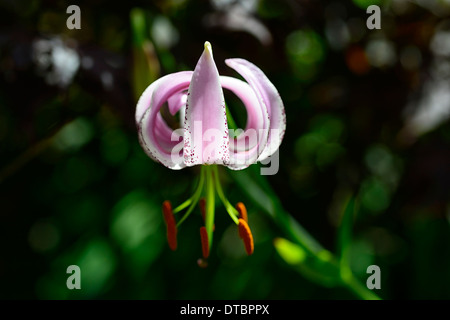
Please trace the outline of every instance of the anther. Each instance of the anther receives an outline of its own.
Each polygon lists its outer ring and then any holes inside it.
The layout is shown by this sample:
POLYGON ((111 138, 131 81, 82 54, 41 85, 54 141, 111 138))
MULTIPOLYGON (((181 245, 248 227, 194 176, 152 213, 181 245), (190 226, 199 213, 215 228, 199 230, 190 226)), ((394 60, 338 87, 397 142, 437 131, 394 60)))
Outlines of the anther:
POLYGON ((202 246, 202 252, 203 256, 205 259, 208 258, 209 254, 209 244, 207 231, 205 227, 203 225, 200 229, 201 240, 202 246))
POLYGON ((170 201, 165 200, 167 201, 164 201, 162 206, 163 212, 163 216, 166 224, 167 230, 167 238, 169 246, 172 250, 176 250, 177 246, 177 229, 174 216, 173 217, 172 207, 170 201))
POLYGON ((254 243, 252 234, 250 229, 247 223, 244 219, 240 218, 238 227, 239 229, 239 235, 242 239, 244 243, 245 249, 248 255, 252 254, 254 250, 254 243))
POLYGON ((248 219, 247 212, 245 205, 241 202, 240 202, 236 204, 236 208, 239 214, 239 218, 244 220, 244 221, 248 223, 248 219))

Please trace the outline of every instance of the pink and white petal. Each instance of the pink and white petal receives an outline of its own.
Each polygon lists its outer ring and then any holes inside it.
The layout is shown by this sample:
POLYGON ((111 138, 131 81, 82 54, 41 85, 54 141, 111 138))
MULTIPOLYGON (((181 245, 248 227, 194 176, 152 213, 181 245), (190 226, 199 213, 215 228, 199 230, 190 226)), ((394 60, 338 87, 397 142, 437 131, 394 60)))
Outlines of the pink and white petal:
POLYGON ((184 153, 185 165, 190 166, 201 164, 227 164, 229 161, 229 143, 225 104, 218 71, 213 59, 211 45, 206 41, 204 50, 195 68, 189 88, 185 112, 184 133, 184 153))
POLYGON ((242 101, 247 111, 247 118, 246 129, 252 128, 254 129, 269 128, 268 114, 266 106, 260 104, 258 99, 255 93, 251 87, 245 82, 236 78, 229 77, 225 76, 220 76, 222 87, 231 91, 242 101))
MULTIPOLYGON (((135 116, 136 123, 139 123, 142 117, 147 110, 150 106, 150 101, 154 91, 156 87, 162 83, 167 77, 171 78, 176 77, 182 77, 187 79, 191 79, 193 71, 183 71, 171 74, 170 74, 158 79, 150 84, 145 90, 142 94, 138 101, 136 109, 135 116)), ((171 96, 175 97, 179 94, 177 93, 171 96)), ((172 98, 170 97, 168 100, 172 98)))
POLYGON ((184 127, 185 111, 187 99, 187 91, 188 90, 177 93, 168 99, 168 106, 169 112, 173 115, 174 115, 178 112, 180 112, 179 117, 179 121, 180 127, 184 127))
POLYGON ((259 102, 255 93, 251 87, 247 83, 235 78, 220 76, 222 87, 231 91, 243 102, 247 112, 247 122, 245 130, 238 135, 237 139, 235 132, 230 131, 230 166, 234 169, 243 169, 256 162, 260 153, 265 145, 267 141, 269 129, 269 124, 267 110, 264 105, 259 102))
POLYGON ((258 161, 264 160, 275 152, 279 147, 284 136, 286 125, 286 117, 283 103, 279 94, 275 87, 266 76, 261 69, 245 59, 236 58, 224 60, 226 64, 235 70, 245 79, 255 92, 258 98, 267 108, 270 124, 270 129, 267 144, 259 156, 258 161))
POLYGON ((160 112, 156 116, 154 132, 158 142, 161 146, 162 148, 167 150, 168 149, 172 146, 173 146, 174 142, 179 141, 182 137, 182 135, 180 136, 179 132, 172 130, 167 124, 164 120, 160 112))
POLYGON ((183 106, 185 106, 187 99, 187 92, 182 91, 184 92, 178 92, 168 99, 168 108, 171 115, 175 115, 183 106))
POLYGON ((157 80, 146 89, 139 100, 136 111, 136 118, 138 121, 138 127, 140 142, 146 153, 151 157, 171 169, 180 169, 185 167, 181 153, 183 142, 180 142, 180 134, 171 130, 164 121, 159 112, 163 104, 172 96, 188 88, 192 74, 191 72, 178 72, 163 77, 157 80))

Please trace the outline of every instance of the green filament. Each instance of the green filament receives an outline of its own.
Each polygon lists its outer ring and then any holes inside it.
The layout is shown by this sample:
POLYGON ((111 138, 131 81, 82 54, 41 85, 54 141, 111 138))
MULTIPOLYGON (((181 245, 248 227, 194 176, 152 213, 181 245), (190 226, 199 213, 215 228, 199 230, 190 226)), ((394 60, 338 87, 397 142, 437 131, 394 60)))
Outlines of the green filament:
POLYGON ((212 246, 212 235, 214 223, 215 205, 214 179, 213 178, 213 168, 216 166, 204 166, 206 173, 207 177, 206 188, 206 205, 205 222, 205 226, 207 231, 209 244, 209 248, 213 247, 212 246))
POLYGON ((217 166, 213 166, 212 170, 214 171, 215 184, 216 186, 217 192, 228 213, 237 226, 239 223, 238 217, 239 215, 238 211, 233 207, 225 196, 220 183, 219 178, 217 166))
POLYGON ((202 170, 201 170, 199 183, 194 193, 190 198, 173 210, 174 214, 180 211, 189 206, 190 206, 187 211, 180 220, 177 224, 177 228, 178 227, 182 224, 182 222, 186 220, 197 204, 200 198, 202 192, 205 179, 205 173, 202 166, 202 170))

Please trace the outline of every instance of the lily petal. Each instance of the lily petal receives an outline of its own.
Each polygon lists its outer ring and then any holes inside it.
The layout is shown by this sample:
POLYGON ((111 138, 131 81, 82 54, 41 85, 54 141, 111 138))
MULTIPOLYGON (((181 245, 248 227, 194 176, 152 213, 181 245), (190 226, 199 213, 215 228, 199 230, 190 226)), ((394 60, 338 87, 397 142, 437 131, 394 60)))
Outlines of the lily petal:
POLYGON ((181 128, 183 128, 184 127, 185 111, 187 99, 187 91, 188 90, 177 93, 167 100, 169 112, 174 116, 177 112, 180 112, 179 117, 179 123, 181 128))
MULTIPOLYGON (((135 116, 136 123, 139 123, 142 117, 147 110, 147 109, 151 107, 150 102, 151 102, 151 98, 155 89, 167 78, 173 79, 173 77, 182 77, 187 80, 187 84, 188 86, 193 73, 192 71, 183 71, 171 74, 170 74, 158 79, 150 84, 145 90, 142 94, 138 101, 136 109, 135 116)), ((176 112, 172 113, 172 112, 176 107, 174 105, 177 97, 181 97, 182 93, 177 92, 167 99, 170 107, 171 103, 173 105, 172 110, 169 106, 169 111, 170 109, 173 116, 176 112)))
POLYGON ((220 77, 222 87, 231 91, 242 101, 247 111, 247 123, 244 132, 240 134, 237 138, 230 136, 230 163, 229 168, 237 170, 243 169, 256 162, 261 152, 267 141, 269 129, 268 112, 264 105, 259 103, 258 99, 252 88, 245 82, 238 79, 225 76, 220 77))
POLYGON ((184 158, 186 166, 191 166, 199 164, 229 164, 229 143, 225 104, 218 71, 213 59, 211 45, 206 41, 203 53, 199 60, 193 73, 191 82, 189 87, 185 113, 184 134, 184 158))
POLYGON ((183 143, 179 141, 181 137, 178 133, 171 130, 164 121, 159 113, 162 105, 172 96, 187 89, 192 76, 192 72, 179 72, 164 76, 151 84, 143 93, 138 102, 136 112, 136 120, 138 123, 138 127, 140 142, 145 152, 151 157, 171 169, 181 169, 185 167, 181 153, 183 143))
POLYGON ((263 160, 272 155, 279 147, 284 136, 286 125, 286 120, 284 106, 278 91, 266 76, 261 69, 245 59, 236 58, 225 60, 225 63, 230 67, 237 71, 248 83, 251 86, 259 100, 266 106, 270 122, 270 129, 267 144, 259 156, 258 161, 263 160))
POLYGON ((168 108, 171 115, 175 115, 183 106, 185 106, 187 99, 187 93, 183 92, 178 92, 168 99, 168 108))
POLYGON ((179 141, 182 136, 180 136, 180 132, 175 131, 170 128, 163 119, 161 113, 157 113, 156 118, 154 124, 155 128, 154 130, 155 136, 159 144, 164 150, 168 150, 174 146, 174 142, 179 141))

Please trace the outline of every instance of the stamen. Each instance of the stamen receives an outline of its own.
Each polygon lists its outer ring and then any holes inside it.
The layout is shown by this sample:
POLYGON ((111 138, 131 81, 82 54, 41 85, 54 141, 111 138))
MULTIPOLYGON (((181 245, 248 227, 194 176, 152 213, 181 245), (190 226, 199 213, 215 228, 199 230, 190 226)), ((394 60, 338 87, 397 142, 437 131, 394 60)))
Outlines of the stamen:
POLYGON ((203 220, 204 221, 205 221, 206 211, 206 200, 203 198, 202 197, 199 201, 199 204, 203 220))
MULTIPOLYGON (((206 200, 203 198, 202 197, 199 201, 200 210, 202 215, 203 221, 205 224, 206 222, 206 200)), ((213 231, 215 231, 215 223, 213 226, 213 231)))
POLYGON ((250 229, 247 223, 244 219, 240 218, 238 228, 239 226, 239 235, 243 240, 247 254, 250 255, 253 253, 254 249, 254 243, 252 234, 250 229))
POLYGON ((179 227, 189 216, 197 204, 198 201, 202 192, 205 179, 205 175, 204 171, 206 171, 202 168, 200 176, 200 178, 198 186, 196 190, 190 199, 187 200, 173 211, 174 213, 179 212, 176 210, 181 210, 188 206, 189 206, 188 210, 186 212, 183 216, 178 222, 177 227, 179 227))
POLYGON ((245 205, 241 202, 240 202, 236 204, 236 208, 239 213, 239 218, 243 219, 244 221, 248 223, 248 219, 247 212, 245 205))
POLYGON ((163 212, 163 216, 166 224, 167 230, 167 238, 169 246, 173 251, 176 250, 177 246, 177 229, 175 221, 172 210, 172 207, 170 201, 165 200, 167 201, 164 201, 162 206, 163 212))
POLYGON ((227 199, 224 194, 219 180, 219 176, 217 166, 213 166, 215 185, 217 192, 229 215, 236 224, 237 226, 238 224, 238 216, 237 218, 238 213, 236 209, 231 205, 227 199))
POLYGON ((209 254, 209 244, 207 231, 205 227, 203 225, 200 229, 201 240, 202 244, 202 252, 203 256, 205 259, 208 258, 209 254))

